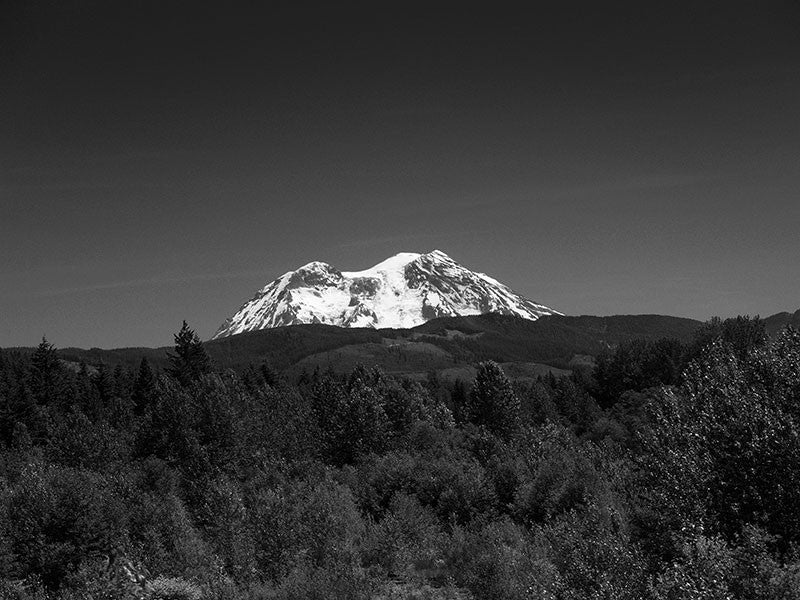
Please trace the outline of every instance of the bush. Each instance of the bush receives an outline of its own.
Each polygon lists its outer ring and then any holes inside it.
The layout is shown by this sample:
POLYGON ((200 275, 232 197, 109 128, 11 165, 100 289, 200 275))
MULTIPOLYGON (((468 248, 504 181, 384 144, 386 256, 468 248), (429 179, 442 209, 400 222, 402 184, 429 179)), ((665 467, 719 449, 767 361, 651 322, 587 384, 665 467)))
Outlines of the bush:
POLYGON ((93 559, 123 544, 125 528, 122 506, 109 481, 94 473, 57 466, 32 465, 24 470, 20 479, 14 487, 8 501, 8 518, 14 525, 8 533, 9 545, 14 561, 13 573, 18 579, 37 575, 49 589, 57 589, 67 575, 76 571, 84 561, 93 559))
POLYGON ((268 597, 271 600, 370 600, 373 596, 378 587, 378 581, 358 566, 342 564, 334 564, 323 567, 316 567, 308 561, 302 561, 296 565, 294 569, 268 597))
POLYGON ((248 501, 249 526, 255 547, 254 561, 257 569, 263 576, 277 582, 300 563, 318 567, 339 563, 351 563, 364 535, 364 525, 349 489, 333 481, 327 473, 319 481, 313 478, 285 481, 273 486, 254 490, 248 501))
POLYGON ((438 558, 442 535, 440 533, 435 515, 420 504, 414 496, 399 493, 392 499, 389 509, 381 521, 370 526, 362 555, 366 565, 380 565, 392 577, 411 577, 423 569, 428 570, 434 567, 438 558))
POLYGON ((558 571, 567 598, 613 598, 617 600, 643 600, 649 597, 648 578, 643 558, 637 547, 631 543, 623 516, 613 509, 590 504, 585 509, 571 511, 541 529, 539 535, 548 548, 548 554, 558 571))
POLYGON ((180 578, 158 577, 150 583, 151 591, 149 600, 202 600, 203 596, 200 588, 195 584, 180 578))
POLYGON ((21 581, 11 581, 0 579, 0 597, 4 600, 47 600, 47 595, 41 586, 33 584, 24 585, 21 581))
POLYGON ((449 585, 441 587, 433 587, 427 584, 390 582, 381 589, 374 598, 374 600, 472 600, 472 594, 467 590, 449 585))
POLYGON ((445 551, 446 574, 458 585, 469 589, 478 600, 493 600, 499 598, 510 600, 533 598, 544 600, 554 600, 561 589, 558 572, 548 559, 544 547, 536 542, 520 527, 508 521, 492 523, 474 533, 456 527, 445 551))
POLYGON ((432 509, 444 526, 454 523, 465 524, 479 518, 491 518, 495 511, 496 499, 493 484, 479 463, 464 453, 433 457, 395 453, 379 457, 375 456, 363 462, 359 469, 359 478, 361 485, 359 492, 361 504, 372 515, 379 516, 386 510, 395 494, 399 492, 415 496, 422 505, 432 509))

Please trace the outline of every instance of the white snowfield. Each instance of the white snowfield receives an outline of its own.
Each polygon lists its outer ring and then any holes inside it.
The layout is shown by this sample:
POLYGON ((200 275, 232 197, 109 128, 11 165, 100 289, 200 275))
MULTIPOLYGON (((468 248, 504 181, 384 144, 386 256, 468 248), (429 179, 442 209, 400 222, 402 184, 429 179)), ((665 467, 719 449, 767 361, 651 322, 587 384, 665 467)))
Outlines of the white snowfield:
POLYGON ((366 270, 341 272, 325 262, 312 262, 294 271, 288 272, 263 288, 220 327, 213 339, 249 331, 297 324, 320 323, 344 327, 411 328, 437 317, 474 315, 495 312, 534 320, 541 316, 562 313, 525 298, 491 277, 464 268, 443 252, 436 250, 425 254, 399 253, 366 270))

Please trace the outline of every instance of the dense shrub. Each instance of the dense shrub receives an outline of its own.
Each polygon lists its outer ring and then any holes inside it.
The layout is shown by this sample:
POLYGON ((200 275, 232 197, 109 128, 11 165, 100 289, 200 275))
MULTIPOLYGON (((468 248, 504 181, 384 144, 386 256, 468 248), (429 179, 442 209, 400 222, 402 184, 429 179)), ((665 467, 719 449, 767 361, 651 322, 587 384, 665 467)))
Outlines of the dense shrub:
POLYGON ((150 582, 150 600, 202 600, 203 595, 201 590, 197 585, 183 579, 177 578, 159 577, 150 582))
POLYGON ((55 588, 59 587, 67 575, 77 570, 84 561, 96 558, 108 549, 124 544, 125 521, 126 515, 110 480, 93 472, 62 467, 33 464, 25 470, 12 487, 7 500, 7 519, 11 526, 6 534, 13 561, 10 574, 19 579, 34 576, 39 577, 46 586, 55 588))
POLYGON ((379 521, 370 523, 362 554, 365 564, 380 566, 387 575, 394 578, 412 579, 423 572, 430 572, 436 568, 441 559, 441 546, 445 537, 434 514, 420 504, 416 497, 401 492, 394 495, 387 511, 379 521))
POLYGON ((436 458, 416 456, 404 453, 395 453, 372 457, 362 463, 359 469, 359 493, 361 505, 371 514, 380 515, 388 506, 396 493, 413 494, 423 506, 430 507, 443 524, 454 523, 465 524, 474 519, 492 514, 496 505, 496 498, 492 484, 481 465, 475 460, 464 454, 455 452, 450 456, 436 458))
POLYGON ((259 487, 248 499, 248 528, 253 539, 255 570, 272 581, 278 581, 299 565, 323 567, 340 563, 353 564, 364 534, 364 524, 349 489, 335 482, 326 474, 321 477, 285 480, 275 485, 259 487))

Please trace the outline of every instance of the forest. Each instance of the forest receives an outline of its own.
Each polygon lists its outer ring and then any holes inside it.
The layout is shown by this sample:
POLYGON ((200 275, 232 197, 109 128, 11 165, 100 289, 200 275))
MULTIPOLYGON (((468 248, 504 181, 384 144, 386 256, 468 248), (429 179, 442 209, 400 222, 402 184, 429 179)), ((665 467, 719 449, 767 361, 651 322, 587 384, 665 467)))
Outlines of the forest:
POLYGON ((530 381, 511 381, 495 361, 480 362, 474 381, 446 380, 433 371, 422 381, 393 377, 367 364, 346 373, 315 370, 290 379, 265 362, 236 370, 217 368, 192 328, 183 323, 164 369, 143 361, 135 368, 68 363, 44 338, 34 352, 0 351, 0 597, 4 600, 134 600, 447 599, 786 600, 800 598, 800 332, 790 327, 770 336, 760 318, 739 317, 703 323, 689 343, 671 339, 625 341, 599 356, 595 365, 530 381))

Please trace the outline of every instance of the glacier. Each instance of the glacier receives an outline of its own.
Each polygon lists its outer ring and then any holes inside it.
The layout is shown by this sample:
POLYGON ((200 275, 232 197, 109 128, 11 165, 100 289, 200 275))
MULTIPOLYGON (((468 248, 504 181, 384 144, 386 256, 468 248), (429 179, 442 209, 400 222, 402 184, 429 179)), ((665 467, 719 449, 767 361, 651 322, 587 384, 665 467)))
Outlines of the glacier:
POLYGON ((465 316, 496 312, 534 320, 544 315, 558 315, 562 313, 523 297, 490 276, 467 269, 438 249, 424 254, 408 252, 399 253, 367 269, 359 271, 339 271, 328 263, 315 261, 284 274, 261 289, 220 326, 212 340, 249 331, 299 324, 320 323, 343 327, 412 328, 434 318, 449 316, 465 316))

